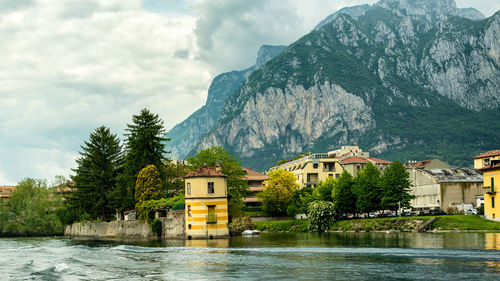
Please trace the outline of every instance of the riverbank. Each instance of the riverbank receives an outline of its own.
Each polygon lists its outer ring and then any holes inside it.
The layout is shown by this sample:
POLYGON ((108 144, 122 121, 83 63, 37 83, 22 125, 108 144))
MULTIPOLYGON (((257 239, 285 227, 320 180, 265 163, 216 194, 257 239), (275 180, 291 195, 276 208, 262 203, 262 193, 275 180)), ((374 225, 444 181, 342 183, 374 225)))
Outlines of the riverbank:
MULTIPOLYGON (((384 232, 389 231, 412 232, 416 231, 425 222, 433 217, 423 216, 425 217, 399 217, 379 218, 344 220, 337 221, 330 226, 330 231, 349 232, 384 232)), ((447 215, 443 216, 436 216, 436 220, 430 224, 427 231, 444 232, 475 232, 500 232, 500 223, 487 220, 479 216, 467 215, 447 215)), ((278 221, 256 222, 256 228, 261 231, 278 232, 307 232, 308 225, 306 220, 288 220, 286 221, 278 221)))

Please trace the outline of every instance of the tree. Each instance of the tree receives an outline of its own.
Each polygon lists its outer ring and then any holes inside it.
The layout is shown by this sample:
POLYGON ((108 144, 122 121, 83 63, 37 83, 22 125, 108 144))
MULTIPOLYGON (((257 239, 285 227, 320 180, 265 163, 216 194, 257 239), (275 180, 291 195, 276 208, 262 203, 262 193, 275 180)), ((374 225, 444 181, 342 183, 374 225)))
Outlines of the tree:
POLYGON ((160 175, 161 182, 165 180, 165 174, 164 163, 168 160, 166 157, 165 143, 170 139, 164 137, 165 133, 163 122, 157 114, 153 114, 147 109, 142 109, 139 115, 133 115, 132 120, 132 124, 127 124, 126 133, 125 149, 126 155, 124 161, 124 170, 120 180, 121 193, 127 192, 128 196, 124 208, 132 208, 135 204, 134 196, 135 192, 134 188, 138 173, 147 166, 152 164, 156 166, 160 175))
POLYGON ((376 211, 382 209, 381 203, 382 193, 382 189, 380 183, 380 171, 376 166, 369 162, 364 169, 360 171, 355 179, 355 184, 354 191, 356 195, 357 199, 356 205, 358 210, 362 213, 367 213, 376 211))
POLYGON ((314 194, 319 200, 326 201, 332 201, 332 190, 334 186, 335 178, 331 177, 332 178, 328 178, 324 181, 320 182, 316 188, 314 190, 314 194))
POLYGON ((309 230, 319 232, 323 232, 329 229, 331 224, 336 220, 334 218, 335 214, 334 205, 332 202, 324 201, 315 201, 310 204, 308 210, 308 217, 307 215, 309 226, 309 230))
POLYGON ((70 193, 68 204, 74 210, 79 210, 88 214, 90 219, 110 220, 114 215, 113 205, 119 204, 116 193, 112 192, 117 188, 117 179, 120 167, 123 159, 120 141, 116 135, 111 133, 109 128, 102 126, 91 133, 88 141, 85 141, 81 148, 80 157, 76 160, 77 168, 73 170, 76 174, 72 178, 75 185, 74 191, 70 193))
POLYGON ((164 187, 160 178, 160 175, 157 169, 154 165, 149 165, 140 171, 138 175, 135 187, 135 201, 136 203, 135 208, 138 213, 138 218, 142 221, 148 221, 149 212, 143 212, 141 208, 144 202, 166 198, 166 191, 164 187))
POLYGON ((229 215, 234 217, 235 216, 241 216, 241 208, 243 205, 243 198, 247 195, 248 189, 248 185, 245 177, 246 173, 244 172, 238 159, 230 154, 231 153, 220 146, 216 146, 208 149, 201 150, 196 156, 187 158, 187 162, 191 165, 191 169, 195 170, 205 166, 210 166, 221 165, 221 172, 228 176, 227 182, 229 199, 228 201, 229 215))
POLYGON ((299 185, 296 182, 297 179, 294 174, 288 171, 282 170, 273 170, 268 173, 269 178, 264 183, 264 191, 256 195, 262 199, 263 208, 267 213, 277 215, 285 214, 288 206, 295 193, 299 189, 299 185))
POLYGON ((343 216, 348 213, 356 213, 356 201, 357 199, 353 189, 354 187, 354 180, 351 174, 344 170, 340 177, 333 182, 333 188, 331 194, 333 200, 335 211, 338 217, 343 216))
POLYGON ((184 176, 189 172, 189 168, 185 165, 177 165, 173 163, 168 163, 164 166, 166 179, 168 181, 167 186, 167 193, 168 191, 167 197, 171 197, 177 195, 184 194, 185 183, 184 176))
POLYGON ((0 213, 5 214, 1 216, 0 234, 17 235, 51 235, 63 233, 63 226, 55 213, 56 209, 62 206, 62 198, 57 194, 52 192, 48 189, 46 181, 37 179, 28 178, 19 182, 16 188, 12 193, 6 204, 0 209, 0 213))
POLYGON ((381 184, 383 192, 383 195, 381 199, 382 206, 386 209, 396 211, 401 208, 406 208, 411 207, 410 202, 414 197, 414 196, 410 194, 411 191, 409 178, 409 174, 403 164, 398 160, 396 160, 388 166, 385 170, 381 179, 381 184))

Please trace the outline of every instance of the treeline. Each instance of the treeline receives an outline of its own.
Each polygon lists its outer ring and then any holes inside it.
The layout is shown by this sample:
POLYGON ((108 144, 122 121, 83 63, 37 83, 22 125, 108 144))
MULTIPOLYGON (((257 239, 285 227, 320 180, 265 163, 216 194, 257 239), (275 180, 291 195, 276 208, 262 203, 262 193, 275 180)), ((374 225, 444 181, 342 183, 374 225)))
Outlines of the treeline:
POLYGON ((298 214, 308 214, 311 202, 322 201, 331 202, 335 219, 343 219, 349 214, 358 214, 389 210, 396 211, 402 208, 409 208, 411 199, 409 175, 401 161, 395 161, 386 168, 383 173, 374 164, 368 163, 354 178, 349 172, 345 171, 337 178, 330 178, 319 183, 315 189, 306 187, 299 190, 293 173, 282 170, 274 170, 270 172, 264 191, 258 195, 262 200, 262 207, 267 214, 278 215, 288 214, 291 218, 298 214))

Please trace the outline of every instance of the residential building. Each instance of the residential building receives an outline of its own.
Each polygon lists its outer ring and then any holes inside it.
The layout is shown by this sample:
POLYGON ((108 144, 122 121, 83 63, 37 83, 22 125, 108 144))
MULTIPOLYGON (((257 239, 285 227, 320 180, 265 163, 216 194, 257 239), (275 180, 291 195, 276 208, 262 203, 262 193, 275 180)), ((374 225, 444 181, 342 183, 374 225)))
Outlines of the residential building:
POLYGON ((500 192, 500 159, 491 159, 488 163, 488 165, 482 167, 481 170, 483 174, 484 184, 484 214, 486 218, 491 220, 500 221, 500 196, 498 195, 500 192))
POLYGON ((324 153, 306 155, 295 160, 276 166, 270 168, 270 170, 280 169, 289 171, 294 173, 297 178, 297 182, 301 188, 307 186, 314 187, 320 182, 332 177, 338 178, 345 169, 355 177, 359 170, 364 168, 368 162, 372 163, 382 171, 392 162, 372 157, 370 157, 369 152, 364 152, 356 145, 353 146, 342 146, 340 149, 324 153))
POLYGON ((492 161, 496 161, 500 160, 500 149, 496 149, 498 150, 492 150, 481 154, 475 157, 474 158, 474 168, 477 169, 481 169, 490 165, 492 161))
POLYGON ((446 162, 443 161, 439 159, 429 159, 431 160, 413 161, 408 162, 408 167, 411 168, 434 169, 446 169, 450 168, 450 165, 446 162))
POLYGON ((228 211, 227 176, 221 172, 220 166, 214 167, 203 167, 189 173, 185 176, 185 207, 186 237, 189 239, 203 239, 224 238, 229 237, 228 220, 228 211))
POLYGON ((455 207, 461 204, 473 204, 474 207, 477 207, 478 199, 483 196, 483 177, 479 171, 474 169, 468 168, 432 169, 426 169, 408 168, 409 177, 411 184, 412 193, 415 197, 411 202, 413 209, 421 209, 425 210, 437 208, 447 211, 448 207, 455 207))
POLYGON ((242 168, 245 173, 246 173, 245 178, 247 182, 250 192, 247 196, 244 201, 247 206, 253 206, 260 205, 260 199, 256 197, 257 192, 262 192, 264 188, 264 181, 267 180, 268 176, 264 174, 260 173, 249 168, 242 168))
POLYGON ((11 194, 15 189, 17 187, 13 186, 0 186, 0 204, 6 201, 7 201, 11 194))

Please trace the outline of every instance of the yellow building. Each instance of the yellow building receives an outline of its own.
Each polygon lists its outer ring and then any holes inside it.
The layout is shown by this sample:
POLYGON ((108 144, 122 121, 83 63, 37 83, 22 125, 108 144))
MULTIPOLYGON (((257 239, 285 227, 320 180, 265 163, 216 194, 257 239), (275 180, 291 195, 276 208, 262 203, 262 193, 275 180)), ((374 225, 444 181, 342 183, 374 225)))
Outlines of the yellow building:
POLYGON ((482 169, 482 168, 490 165, 491 161, 493 161, 500 160, 500 149, 496 150, 494 150, 483 153, 475 157, 474 158, 474 168, 477 169, 482 169))
POLYGON ((491 220, 500 221, 500 170, 500 160, 490 160, 489 164, 480 169, 483 173, 484 188, 485 192, 484 197, 484 214, 486 218, 491 220))
POLYGON ((0 186, 0 204, 7 201, 7 200, 11 195, 11 193, 15 190, 15 186, 0 186))
POLYGON ((202 239, 225 238, 229 237, 228 220, 227 181, 227 176, 220 171, 220 166, 216 167, 203 167, 189 173, 185 176, 185 207, 186 237, 189 239, 202 239))
POLYGON ((297 178, 297 184, 302 188, 306 186, 311 187, 315 187, 320 182, 332 177, 338 178, 345 169, 355 177, 359 170, 364 168, 367 162, 371 162, 382 171, 392 162, 368 156, 370 152, 364 152, 356 145, 353 146, 343 146, 339 149, 322 154, 315 154, 307 155, 296 160, 290 161, 278 166, 271 167, 270 170, 280 169, 289 171, 294 173, 297 178))

